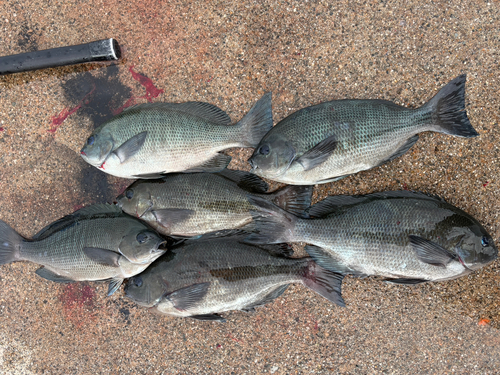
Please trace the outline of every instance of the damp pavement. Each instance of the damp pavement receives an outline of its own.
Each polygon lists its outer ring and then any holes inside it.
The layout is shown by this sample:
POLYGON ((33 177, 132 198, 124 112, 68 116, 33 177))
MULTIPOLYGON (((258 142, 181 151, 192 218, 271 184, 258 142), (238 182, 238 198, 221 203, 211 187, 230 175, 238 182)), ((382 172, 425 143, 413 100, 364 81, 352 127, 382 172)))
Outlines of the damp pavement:
MULTIPOLYGON (((206 101, 221 107, 236 123, 265 92, 273 91, 273 113, 275 123, 294 111, 327 100, 350 98, 386 99, 413 108, 423 104, 456 75, 467 73, 466 97, 469 119, 481 136, 468 140, 435 133, 424 133, 408 153, 384 166, 315 188, 315 200, 334 194, 364 194, 378 191, 409 189, 438 195, 476 217, 500 244, 499 194, 500 174, 499 84, 500 14, 498 1, 256 1, 248 2, 200 1, 196 2, 139 0, 35 1, 0 1, 0 56, 82 43, 113 37, 122 45, 124 58, 117 64, 103 63, 42 70, 0 77, 0 218, 28 238, 47 224, 85 205, 112 201, 131 181, 108 176, 83 162, 78 151, 95 127, 130 105, 152 101, 206 101)), ((35 265, 23 262, 0 266, 0 374, 358 374, 496 374, 500 366, 500 260, 491 265, 459 280, 416 286, 386 285, 376 278, 358 279, 347 277, 342 290, 347 306, 341 309, 300 286, 290 287, 282 297, 252 313, 223 313, 228 323, 222 324, 159 316, 128 301, 121 291, 107 298, 105 283, 54 284, 35 276, 35 265)), ((227 152, 234 157, 230 168, 249 170, 250 150, 234 149, 227 152)))

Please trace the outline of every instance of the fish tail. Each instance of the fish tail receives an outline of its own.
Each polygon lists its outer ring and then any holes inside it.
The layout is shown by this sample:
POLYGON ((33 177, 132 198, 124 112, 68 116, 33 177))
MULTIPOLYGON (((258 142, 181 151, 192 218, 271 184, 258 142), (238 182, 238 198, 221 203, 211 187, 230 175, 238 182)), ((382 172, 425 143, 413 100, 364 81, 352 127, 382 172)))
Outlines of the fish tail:
POLYGON ((7 224, 0 220, 0 264, 5 264, 20 260, 20 246, 23 240, 23 238, 12 228, 7 224))
POLYGON ((330 271, 318 265, 315 261, 311 259, 308 261, 306 273, 303 280, 304 285, 315 292, 332 302, 340 306, 345 307, 345 303, 341 294, 341 287, 344 275, 330 271))
POLYGON ((301 185, 288 185, 270 194, 273 203, 279 207, 296 215, 302 214, 306 209, 310 207, 312 198, 313 186, 311 185, 299 186, 301 185))
POLYGON ((271 96, 271 92, 268 92, 263 96, 243 118, 239 121, 237 125, 241 130, 238 134, 238 139, 234 140, 241 143, 245 147, 256 147, 264 136, 273 126, 271 96))
POLYGON ((479 135, 472 126, 467 116, 465 108, 465 89, 466 75, 464 74, 454 79, 444 87, 430 100, 422 107, 432 110, 432 126, 431 130, 451 135, 462 137, 474 137, 479 135))
POLYGON ((254 221, 254 233, 251 233, 244 241, 257 244, 265 244, 291 242, 293 241, 293 231, 296 222, 299 218, 288 212, 280 208, 274 204, 263 198, 249 195, 248 198, 249 202, 255 206, 255 210, 250 211, 254 221))

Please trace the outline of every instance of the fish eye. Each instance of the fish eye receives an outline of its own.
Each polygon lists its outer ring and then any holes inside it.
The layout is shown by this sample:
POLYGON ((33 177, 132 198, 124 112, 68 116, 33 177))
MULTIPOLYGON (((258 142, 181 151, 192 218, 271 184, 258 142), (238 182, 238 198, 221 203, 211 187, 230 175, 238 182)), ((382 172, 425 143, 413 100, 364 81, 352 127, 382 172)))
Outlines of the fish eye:
POLYGON ((128 189, 125 193, 126 198, 130 200, 131 199, 133 198, 134 193, 132 189, 128 189))
POLYGON ((259 153, 263 155, 268 155, 270 150, 268 145, 262 145, 259 149, 259 153))
POLYGON ((135 276, 137 277, 133 277, 133 284, 137 287, 141 287, 143 284, 142 278, 139 276, 135 276))
POLYGON ((148 238, 148 236, 144 233, 139 233, 136 238, 136 240, 140 243, 138 244, 142 244, 146 242, 148 238))
POLYGON ((92 135, 87 139, 87 145, 93 145, 93 144, 95 141, 95 137, 96 136, 92 135))
POLYGON ((481 243, 483 247, 485 247, 489 245, 489 241, 487 237, 485 236, 483 236, 481 240, 481 243))

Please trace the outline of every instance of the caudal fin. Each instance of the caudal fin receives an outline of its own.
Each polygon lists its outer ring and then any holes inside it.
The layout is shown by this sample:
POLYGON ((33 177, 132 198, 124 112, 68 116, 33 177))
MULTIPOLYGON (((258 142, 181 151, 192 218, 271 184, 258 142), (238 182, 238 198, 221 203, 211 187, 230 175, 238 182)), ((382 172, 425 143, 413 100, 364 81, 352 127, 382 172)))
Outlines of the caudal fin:
POLYGON ((306 209, 310 207, 312 198, 313 189, 312 185, 303 186, 295 185, 290 185, 282 188, 270 194, 273 202, 278 206, 296 215, 301 215, 306 209))
POLYGON ((274 204, 263 198, 255 196, 248 195, 248 200, 257 208, 251 211, 254 222, 253 230, 255 231, 244 240, 247 242, 257 244, 265 244, 278 243, 293 242, 293 238, 292 235, 295 223, 299 218, 288 212, 278 207, 274 204))
POLYGON ((256 147, 260 142, 264 135, 272 128, 273 124, 272 113, 271 92, 269 92, 264 95, 244 117, 240 120, 236 126, 240 127, 242 130, 240 134, 241 138, 237 141, 241 141, 244 147, 256 147))
POLYGON ((345 303, 341 294, 341 287, 344 275, 330 271, 320 266, 311 259, 308 264, 306 274, 303 281, 304 285, 330 301, 340 306, 345 307, 345 303))
POLYGON ((19 251, 20 245, 23 239, 17 232, 4 222, 0 220, 0 264, 5 264, 20 260, 20 256, 19 251))
POLYGON ((454 79, 444 87, 430 100, 423 106, 433 111, 432 112, 433 131, 461 137, 474 137, 479 135, 470 123, 465 110, 465 89, 466 75, 464 74, 454 79))

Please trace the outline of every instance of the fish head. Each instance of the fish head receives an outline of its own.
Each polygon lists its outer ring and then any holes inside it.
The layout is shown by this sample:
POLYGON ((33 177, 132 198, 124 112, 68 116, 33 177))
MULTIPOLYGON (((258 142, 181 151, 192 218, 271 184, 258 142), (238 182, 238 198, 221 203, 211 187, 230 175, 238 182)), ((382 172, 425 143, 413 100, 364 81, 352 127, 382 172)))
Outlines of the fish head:
POLYGON ((117 202, 118 206, 122 208, 123 211, 129 214, 140 218, 153 207, 153 203, 150 192, 146 189, 148 188, 137 184, 133 184, 125 190, 125 192, 117 197, 117 202))
POLYGON ((114 142, 112 136, 108 134, 101 132, 97 132, 90 135, 80 152, 83 159, 88 163, 94 166, 99 167, 103 165, 108 157, 112 151, 114 146, 114 142))
POLYGON ((125 295, 139 305, 146 307, 152 307, 160 301, 165 292, 165 286, 159 274, 147 272, 142 273, 130 278, 125 288, 125 295))
POLYGON ((166 279, 165 273, 168 268, 169 263, 175 259, 176 253, 170 250, 163 256, 155 262, 153 263, 143 272, 130 278, 125 288, 125 295, 141 306, 148 307, 152 307, 158 304, 169 291, 169 284, 166 279))
POLYGON ((498 250, 492 238, 484 228, 477 222, 473 219, 471 225, 467 226, 467 227, 455 228, 453 232, 458 241, 454 249, 463 265, 469 269, 473 270, 477 270, 490 263, 498 257, 498 250))
POLYGON ((165 245, 167 241, 151 230, 146 229, 139 231, 132 231, 123 238, 119 246, 119 252, 131 262, 137 264, 147 264, 152 262, 166 251, 165 245))
POLYGON ((270 132, 262 139, 249 160, 252 167, 251 172, 260 176, 272 178, 281 176, 286 172, 296 155, 295 149, 292 143, 282 134, 270 132))

